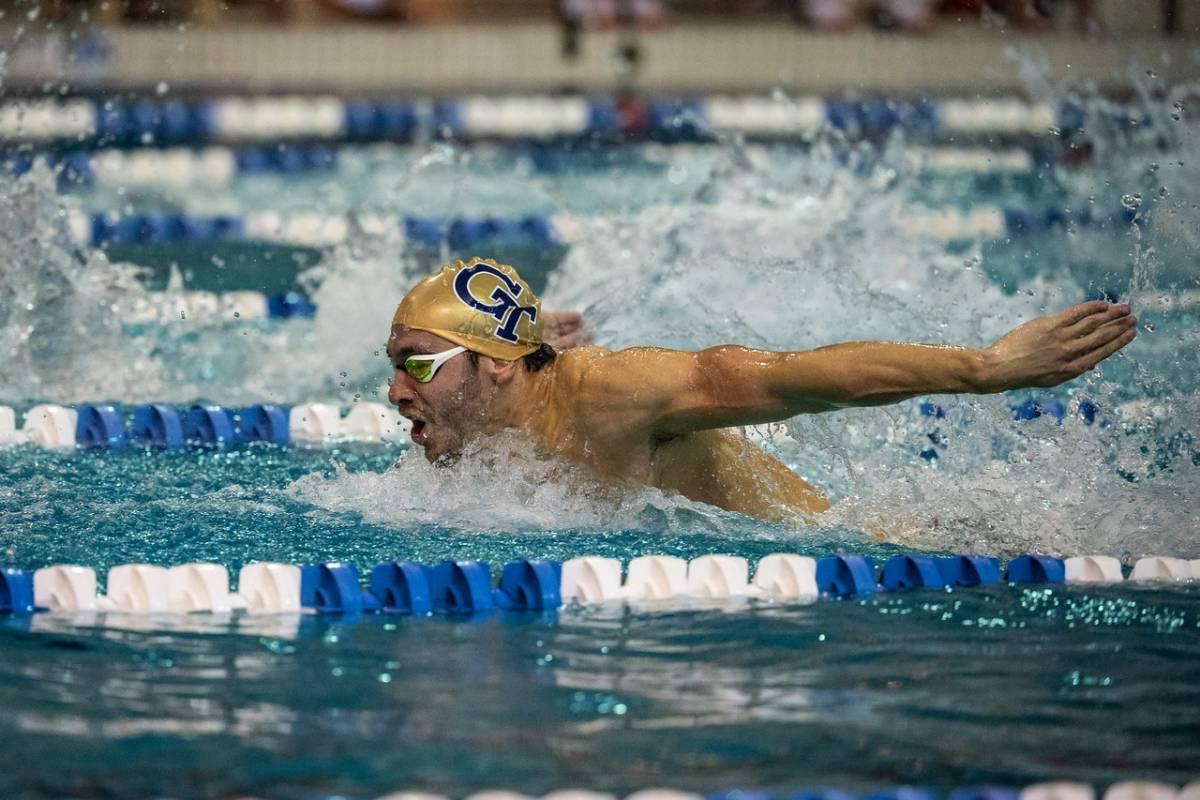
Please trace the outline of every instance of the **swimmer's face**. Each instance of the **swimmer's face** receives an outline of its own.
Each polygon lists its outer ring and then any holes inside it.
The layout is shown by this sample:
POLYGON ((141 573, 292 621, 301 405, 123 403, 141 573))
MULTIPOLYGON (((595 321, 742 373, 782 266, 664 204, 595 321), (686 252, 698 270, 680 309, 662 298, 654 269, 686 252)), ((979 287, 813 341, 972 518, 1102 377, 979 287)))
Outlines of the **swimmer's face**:
POLYGON ((455 347, 455 343, 426 332, 394 325, 387 346, 387 354, 394 368, 388 398, 413 425, 411 436, 413 443, 423 448, 426 458, 431 462, 459 455, 464 443, 482 432, 486 428, 489 404, 484 396, 479 366, 464 352, 443 363, 430 382, 418 383, 401 367, 408 356, 441 353, 455 347))

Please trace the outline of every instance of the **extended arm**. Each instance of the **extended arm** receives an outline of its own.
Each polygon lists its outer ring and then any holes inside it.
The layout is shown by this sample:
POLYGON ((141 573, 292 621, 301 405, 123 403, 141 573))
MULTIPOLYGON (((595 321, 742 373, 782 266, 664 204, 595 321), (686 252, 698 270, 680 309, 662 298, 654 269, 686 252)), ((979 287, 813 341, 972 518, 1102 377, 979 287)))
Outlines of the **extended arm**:
POLYGON ((635 425, 646 428, 651 437, 668 437, 702 429, 761 423, 850 406, 884 405, 920 395, 942 393, 992 393, 1023 387, 1052 386, 1078 376, 1129 343, 1137 333, 1129 307, 1100 301, 1077 305, 1057 315, 1033 319, 982 350, 943 346, 864 342, 836 345, 803 352, 765 352, 734 346, 715 347, 696 353, 644 350, 614 354, 635 404, 635 425))

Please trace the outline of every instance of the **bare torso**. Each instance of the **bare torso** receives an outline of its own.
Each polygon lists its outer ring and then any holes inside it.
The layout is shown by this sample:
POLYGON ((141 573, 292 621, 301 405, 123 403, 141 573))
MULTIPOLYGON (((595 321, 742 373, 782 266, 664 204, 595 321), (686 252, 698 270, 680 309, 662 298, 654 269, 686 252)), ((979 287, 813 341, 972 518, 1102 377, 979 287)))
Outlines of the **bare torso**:
POLYGON ((776 521, 792 521, 829 508, 824 495, 734 429, 707 430, 658 440, 647 437, 629 423, 626 400, 637 392, 637 387, 622 385, 599 366, 608 351, 592 346, 563 351, 554 363, 543 407, 529 426, 542 445, 588 467, 608 478, 677 491, 689 498, 743 514, 776 521))

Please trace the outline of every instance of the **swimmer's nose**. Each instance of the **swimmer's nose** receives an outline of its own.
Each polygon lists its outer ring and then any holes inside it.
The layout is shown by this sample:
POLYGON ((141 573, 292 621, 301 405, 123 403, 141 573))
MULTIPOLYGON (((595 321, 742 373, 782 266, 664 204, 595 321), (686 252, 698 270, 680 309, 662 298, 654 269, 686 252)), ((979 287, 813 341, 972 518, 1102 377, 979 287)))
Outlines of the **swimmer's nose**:
POLYGON ((389 403, 396 406, 401 406, 414 402, 416 398, 412 379, 404 370, 397 370, 394 374, 389 388, 388 397, 389 403))

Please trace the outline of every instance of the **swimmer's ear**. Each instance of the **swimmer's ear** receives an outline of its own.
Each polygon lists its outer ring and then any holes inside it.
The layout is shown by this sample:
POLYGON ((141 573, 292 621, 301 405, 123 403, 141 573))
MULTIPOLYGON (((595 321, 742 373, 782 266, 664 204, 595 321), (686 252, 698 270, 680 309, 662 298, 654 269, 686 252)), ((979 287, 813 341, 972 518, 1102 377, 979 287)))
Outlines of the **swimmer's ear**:
POLYGON ((504 385, 512 380, 520 366, 520 360, 503 360, 490 358, 485 356, 480 358, 480 364, 486 374, 498 385, 504 385))

